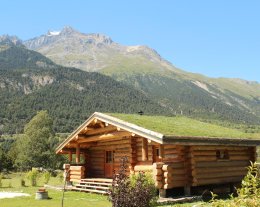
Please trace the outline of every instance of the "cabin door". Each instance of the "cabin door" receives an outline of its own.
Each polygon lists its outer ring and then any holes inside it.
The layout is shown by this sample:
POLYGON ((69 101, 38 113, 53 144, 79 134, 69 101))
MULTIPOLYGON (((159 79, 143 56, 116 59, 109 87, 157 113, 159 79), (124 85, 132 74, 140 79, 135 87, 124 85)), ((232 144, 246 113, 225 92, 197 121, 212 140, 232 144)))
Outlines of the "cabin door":
POLYGON ((114 165, 114 151, 106 151, 105 154, 105 177, 107 178, 111 178, 113 177, 114 165))

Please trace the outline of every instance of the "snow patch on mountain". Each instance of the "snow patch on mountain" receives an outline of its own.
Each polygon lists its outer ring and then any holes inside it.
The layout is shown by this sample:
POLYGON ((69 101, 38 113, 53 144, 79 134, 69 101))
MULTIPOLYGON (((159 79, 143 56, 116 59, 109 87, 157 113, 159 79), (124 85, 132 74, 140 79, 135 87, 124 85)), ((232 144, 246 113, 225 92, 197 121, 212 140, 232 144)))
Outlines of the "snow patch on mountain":
POLYGON ((48 36, 55 36, 60 35, 60 31, 49 31, 47 35, 48 36))

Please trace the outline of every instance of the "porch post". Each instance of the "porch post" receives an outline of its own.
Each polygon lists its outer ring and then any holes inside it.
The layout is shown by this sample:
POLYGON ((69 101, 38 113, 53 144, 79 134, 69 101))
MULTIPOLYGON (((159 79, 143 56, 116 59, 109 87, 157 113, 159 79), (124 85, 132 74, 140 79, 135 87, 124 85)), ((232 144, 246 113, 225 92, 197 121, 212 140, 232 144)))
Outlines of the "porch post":
POLYGON ((146 138, 142 138, 142 161, 147 161, 148 159, 148 142, 146 138))
POLYGON ((72 151, 69 151, 69 161, 71 164, 72 160, 72 151))
POLYGON ((161 162, 164 157, 164 146, 161 144, 160 143, 159 150, 159 157, 161 160, 161 162))
POLYGON ((80 145, 78 142, 76 145, 76 162, 77 164, 80 163, 80 145))

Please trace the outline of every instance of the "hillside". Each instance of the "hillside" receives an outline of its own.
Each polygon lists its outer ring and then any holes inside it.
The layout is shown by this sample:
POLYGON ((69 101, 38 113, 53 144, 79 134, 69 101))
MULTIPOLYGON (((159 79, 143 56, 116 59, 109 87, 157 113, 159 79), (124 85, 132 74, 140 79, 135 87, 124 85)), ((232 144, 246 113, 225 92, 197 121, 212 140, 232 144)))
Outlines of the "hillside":
POLYGON ((125 46, 114 42, 111 38, 101 34, 84 34, 77 31, 70 27, 65 27, 60 33, 49 33, 24 42, 27 47, 37 51, 45 55, 57 63, 66 66, 70 66, 77 67, 86 71, 98 71, 126 84, 133 87, 146 94, 173 113, 177 114, 181 114, 202 119, 226 120, 238 123, 255 124, 260 124, 260 83, 252 82, 237 79, 215 78, 210 78, 197 74, 188 73, 175 67, 170 63, 162 58, 156 51, 146 46, 125 46))
POLYGON ((136 113, 141 110, 148 114, 170 114, 165 108, 152 101, 143 93, 101 74, 85 72, 78 69, 59 66, 39 53, 27 49, 22 45, 17 45, 8 40, 2 40, 0 47, 0 118, 0 133, 20 133, 27 122, 40 110, 47 110, 54 120, 54 127, 57 132, 70 132, 90 115, 95 111, 128 113, 136 113))

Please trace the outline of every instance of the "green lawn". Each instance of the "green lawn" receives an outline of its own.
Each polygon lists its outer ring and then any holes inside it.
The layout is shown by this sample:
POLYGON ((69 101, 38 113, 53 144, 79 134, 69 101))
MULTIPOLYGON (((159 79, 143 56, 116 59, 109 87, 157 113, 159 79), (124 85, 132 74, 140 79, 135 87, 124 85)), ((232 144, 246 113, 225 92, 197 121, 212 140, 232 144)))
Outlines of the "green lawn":
MULTIPOLYGON (((2 179, 2 187, 0 187, 0 192, 21 192, 30 194, 30 197, 20 197, 12 198, 0 199, 0 207, 61 207, 62 191, 53 190, 47 188, 50 199, 48 200, 35 200, 35 194, 37 190, 43 186, 43 180, 39 179, 38 187, 30 187, 28 182, 26 179, 26 187, 20 187, 20 180, 23 174, 17 173, 12 173, 14 174, 8 175, 9 179, 2 179)), ((64 207, 112 207, 111 203, 107 200, 107 196, 103 196, 101 195, 78 192, 66 191, 64 198, 64 207)), ((167 205, 163 207, 190 207, 195 205, 199 206, 200 202, 194 203, 181 204, 171 205, 167 205)), ((49 184, 52 185, 57 185, 61 186, 62 184, 58 178, 51 177, 49 184)))
MULTIPOLYGON (((30 197, 22 197, 12 198, 0 199, 0 206, 3 207, 57 207, 61 206, 62 191, 48 189, 48 194, 51 199, 47 200, 35 200, 35 194, 38 189, 43 186, 43 182, 40 178, 40 181, 38 187, 34 187, 28 186, 29 184, 26 179, 26 187, 21 187, 20 182, 21 174, 16 173, 11 175, 11 179, 2 179, 2 187, 0 188, 0 192, 20 192, 27 193, 31 195, 30 197), (12 186, 10 189, 10 185, 12 186)), ((64 198, 64 207, 93 207, 110 207, 111 205, 106 196, 101 195, 78 192, 66 191, 64 198)), ((62 185, 57 178, 52 177, 49 184, 54 185, 62 185)))
POLYGON ((122 114, 111 113, 107 114, 125 121, 139 126, 156 132, 162 133, 163 135, 188 136, 199 136, 212 137, 235 138, 260 138, 260 133, 246 133, 238 130, 225 127, 213 124, 203 122, 193 119, 182 116, 169 117, 163 116, 153 116, 143 115, 141 116, 137 114, 122 114))

